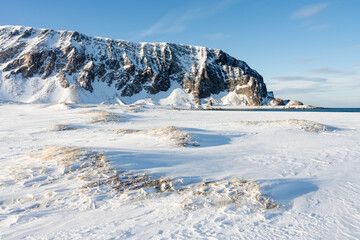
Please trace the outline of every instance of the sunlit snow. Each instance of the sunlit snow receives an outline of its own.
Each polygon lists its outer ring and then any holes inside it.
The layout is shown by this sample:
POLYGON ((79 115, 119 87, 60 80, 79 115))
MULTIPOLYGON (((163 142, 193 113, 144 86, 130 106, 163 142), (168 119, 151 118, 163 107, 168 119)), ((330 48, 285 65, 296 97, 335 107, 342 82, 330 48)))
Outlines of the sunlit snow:
MULTIPOLYGON (((360 142, 360 113, 291 112, 225 111, 205 111, 182 109, 168 106, 149 106, 49 104, 23 104, 3 101, 0 106, 0 140, 0 236, 5 239, 241 239, 360 239, 358 201, 360 194, 359 176, 360 142)), ((170 93, 167 104, 172 102, 173 98, 170 93)))

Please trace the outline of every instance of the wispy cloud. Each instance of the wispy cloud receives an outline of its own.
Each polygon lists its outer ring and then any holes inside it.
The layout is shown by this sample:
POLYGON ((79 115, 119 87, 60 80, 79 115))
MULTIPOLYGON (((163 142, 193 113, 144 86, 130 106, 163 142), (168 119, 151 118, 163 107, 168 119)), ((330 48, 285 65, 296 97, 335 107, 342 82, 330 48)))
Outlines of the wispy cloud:
POLYGON ((325 68, 318 68, 310 70, 310 72, 317 74, 328 75, 352 75, 356 74, 356 72, 350 71, 346 71, 335 68, 327 67, 323 67, 325 68))
POLYGON ((285 99, 294 99, 298 100, 303 101, 307 99, 308 103, 313 105, 317 103, 313 102, 313 97, 317 95, 325 90, 325 91, 329 90, 329 85, 326 78, 322 78, 303 76, 276 76, 271 78, 267 83, 267 87, 269 90, 273 90, 276 96, 285 99))
POLYGON ((354 45, 348 48, 348 49, 355 50, 360 50, 360 44, 358 45, 354 45))
POLYGON ((312 31, 317 31, 325 29, 330 27, 330 24, 319 24, 312 20, 304 20, 306 21, 302 21, 302 23, 300 25, 301 28, 305 28, 312 31))
POLYGON ((320 24, 316 25, 313 25, 308 27, 309 31, 310 30, 316 31, 325 29, 330 27, 330 25, 328 24, 320 24))
POLYGON ((224 40, 230 38, 231 36, 230 34, 216 33, 213 34, 205 35, 204 38, 212 41, 224 40))
POLYGON ((149 27, 138 34, 137 38, 143 38, 151 35, 169 33, 179 33, 185 31, 194 20, 208 17, 219 14, 222 11, 228 8, 241 0, 223 0, 217 2, 214 4, 207 4, 206 6, 202 6, 197 8, 189 8, 190 10, 184 12, 178 13, 175 11, 167 14, 154 23, 149 27))
POLYGON ((324 81, 309 81, 318 79, 311 76, 281 76, 281 78, 277 77, 272 77, 267 83, 267 88, 275 93, 276 96, 284 99, 296 99, 308 104, 319 106, 327 105, 326 106, 350 107, 359 106, 360 100, 360 96, 357 91, 360 87, 360 76, 330 76, 324 81))
POLYGON ((317 60, 317 58, 307 58, 303 59, 300 59, 295 62, 297 64, 307 64, 313 62, 317 60))
POLYGON ((292 18, 297 19, 302 19, 310 17, 322 11, 328 7, 331 3, 327 2, 328 3, 320 3, 312 5, 306 6, 300 9, 292 14, 292 18))
POLYGON ((276 76, 271 78, 278 81, 300 81, 317 82, 324 82, 328 80, 326 78, 318 77, 313 77, 295 76, 276 76))
POLYGON ((167 21, 166 17, 164 17, 164 18, 160 20, 150 27, 144 31, 140 34, 139 33, 139 37, 144 37, 152 34, 158 31, 160 30, 158 29, 162 29, 165 26, 167 21))
MULTIPOLYGON (((281 89, 276 90, 276 92, 274 93, 282 95, 283 94, 290 95, 288 94, 294 95, 298 94, 311 93, 315 93, 322 92, 329 89, 329 87, 320 86, 316 87, 313 86, 309 87, 289 87, 281 89)), ((296 99, 298 98, 294 96, 296 99)))
POLYGON ((314 16, 325 10, 328 6, 332 4, 331 2, 323 2, 325 3, 320 3, 306 6, 298 10, 291 15, 291 18, 296 20, 300 20, 300 27, 312 31, 318 31, 329 28, 330 26, 329 24, 316 22, 314 16))
POLYGON ((199 9, 195 9, 190 11, 189 11, 181 15, 174 17, 170 15, 166 15, 159 20, 151 26, 143 31, 137 36, 141 38, 155 34, 164 33, 178 33, 184 31, 191 20, 195 19, 197 15, 200 10, 199 9))

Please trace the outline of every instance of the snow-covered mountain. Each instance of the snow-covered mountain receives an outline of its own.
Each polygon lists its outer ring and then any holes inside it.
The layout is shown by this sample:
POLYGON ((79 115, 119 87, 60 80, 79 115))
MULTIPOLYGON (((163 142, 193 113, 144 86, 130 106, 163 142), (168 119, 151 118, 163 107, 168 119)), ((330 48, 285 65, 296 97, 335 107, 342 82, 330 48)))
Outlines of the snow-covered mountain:
POLYGON ((236 59, 220 50, 194 46, 169 43, 140 43, 96 37, 91 37, 72 31, 58 31, 18 26, 0 26, 0 99, 28 102, 59 102, 100 103, 104 101, 117 102, 128 104, 138 102, 149 104, 174 105, 183 105, 204 104, 208 102, 218 105, 243 105, 258 106, 270 103, 280 105, 285 104, 278 99, 274 99, 272 92, 267 92, 266 86, 261 75, 249 67, 245 62, 236 59))

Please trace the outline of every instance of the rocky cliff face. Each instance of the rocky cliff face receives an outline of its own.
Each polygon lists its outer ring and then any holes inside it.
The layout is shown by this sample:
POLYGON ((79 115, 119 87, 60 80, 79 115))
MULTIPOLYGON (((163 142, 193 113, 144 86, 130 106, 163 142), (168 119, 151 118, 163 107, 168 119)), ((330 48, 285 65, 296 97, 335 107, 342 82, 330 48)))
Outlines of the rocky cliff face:
POLYGON ((111 93, 121 98, 133 97, 139 95, 155 96, 159 93, 171 90, 173 85, 180 86, 194 101, 199 103, 204 99, 214 96, 224 96, 229 93, 237 96, 239 104, 255 106, 261 105, 273 99, 273 95, 268 93, 262 76, 248 66, 245 62, 235 59, 223 51, 201 47, 168 43, 136 43, 128 41, 86 36, 77 32, 52 30, 13 26, 2 26, 0 30, 0 75, 2 97, 14 98, 24 96, 42 95, 30 101, 59 101, 64 96, 56 98, 55 95, 59 95, 59 87, 73 91, 82 91, 85 95, 90 96, 101 82, 111 89, 111 93), (33 85, 32 95, 25 88, 33 85))

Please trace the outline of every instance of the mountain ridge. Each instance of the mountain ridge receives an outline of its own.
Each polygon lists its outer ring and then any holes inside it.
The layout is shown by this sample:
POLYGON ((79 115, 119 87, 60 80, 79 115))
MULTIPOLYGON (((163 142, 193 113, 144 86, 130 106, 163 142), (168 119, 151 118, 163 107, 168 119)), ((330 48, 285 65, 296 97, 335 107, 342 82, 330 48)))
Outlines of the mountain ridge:
POLYGON ((274 98, 272 92, 268 92, 262 76, 255 70, 251 69, 246 62, 237 59, 218 49, 196 46, 163 42, 158 43, 136 42, 99 37, 91 37, 74 31, 43 29, 19 26, 0 26, 0 98, 30 102, 65 102, 96 103, 115 100, 129 102, 149 98, 153 104, 159 104, 158 95, 164 95, 165 99, 170 97, 177 88, 174 99, 183 99, 183 102, 171 101, 161 101, 171 105, 182 105, 203 104, 207 102, 220 105, 241 105, 258 106, 270 104, 275 105, 285 105, 286 102, 274 98))

